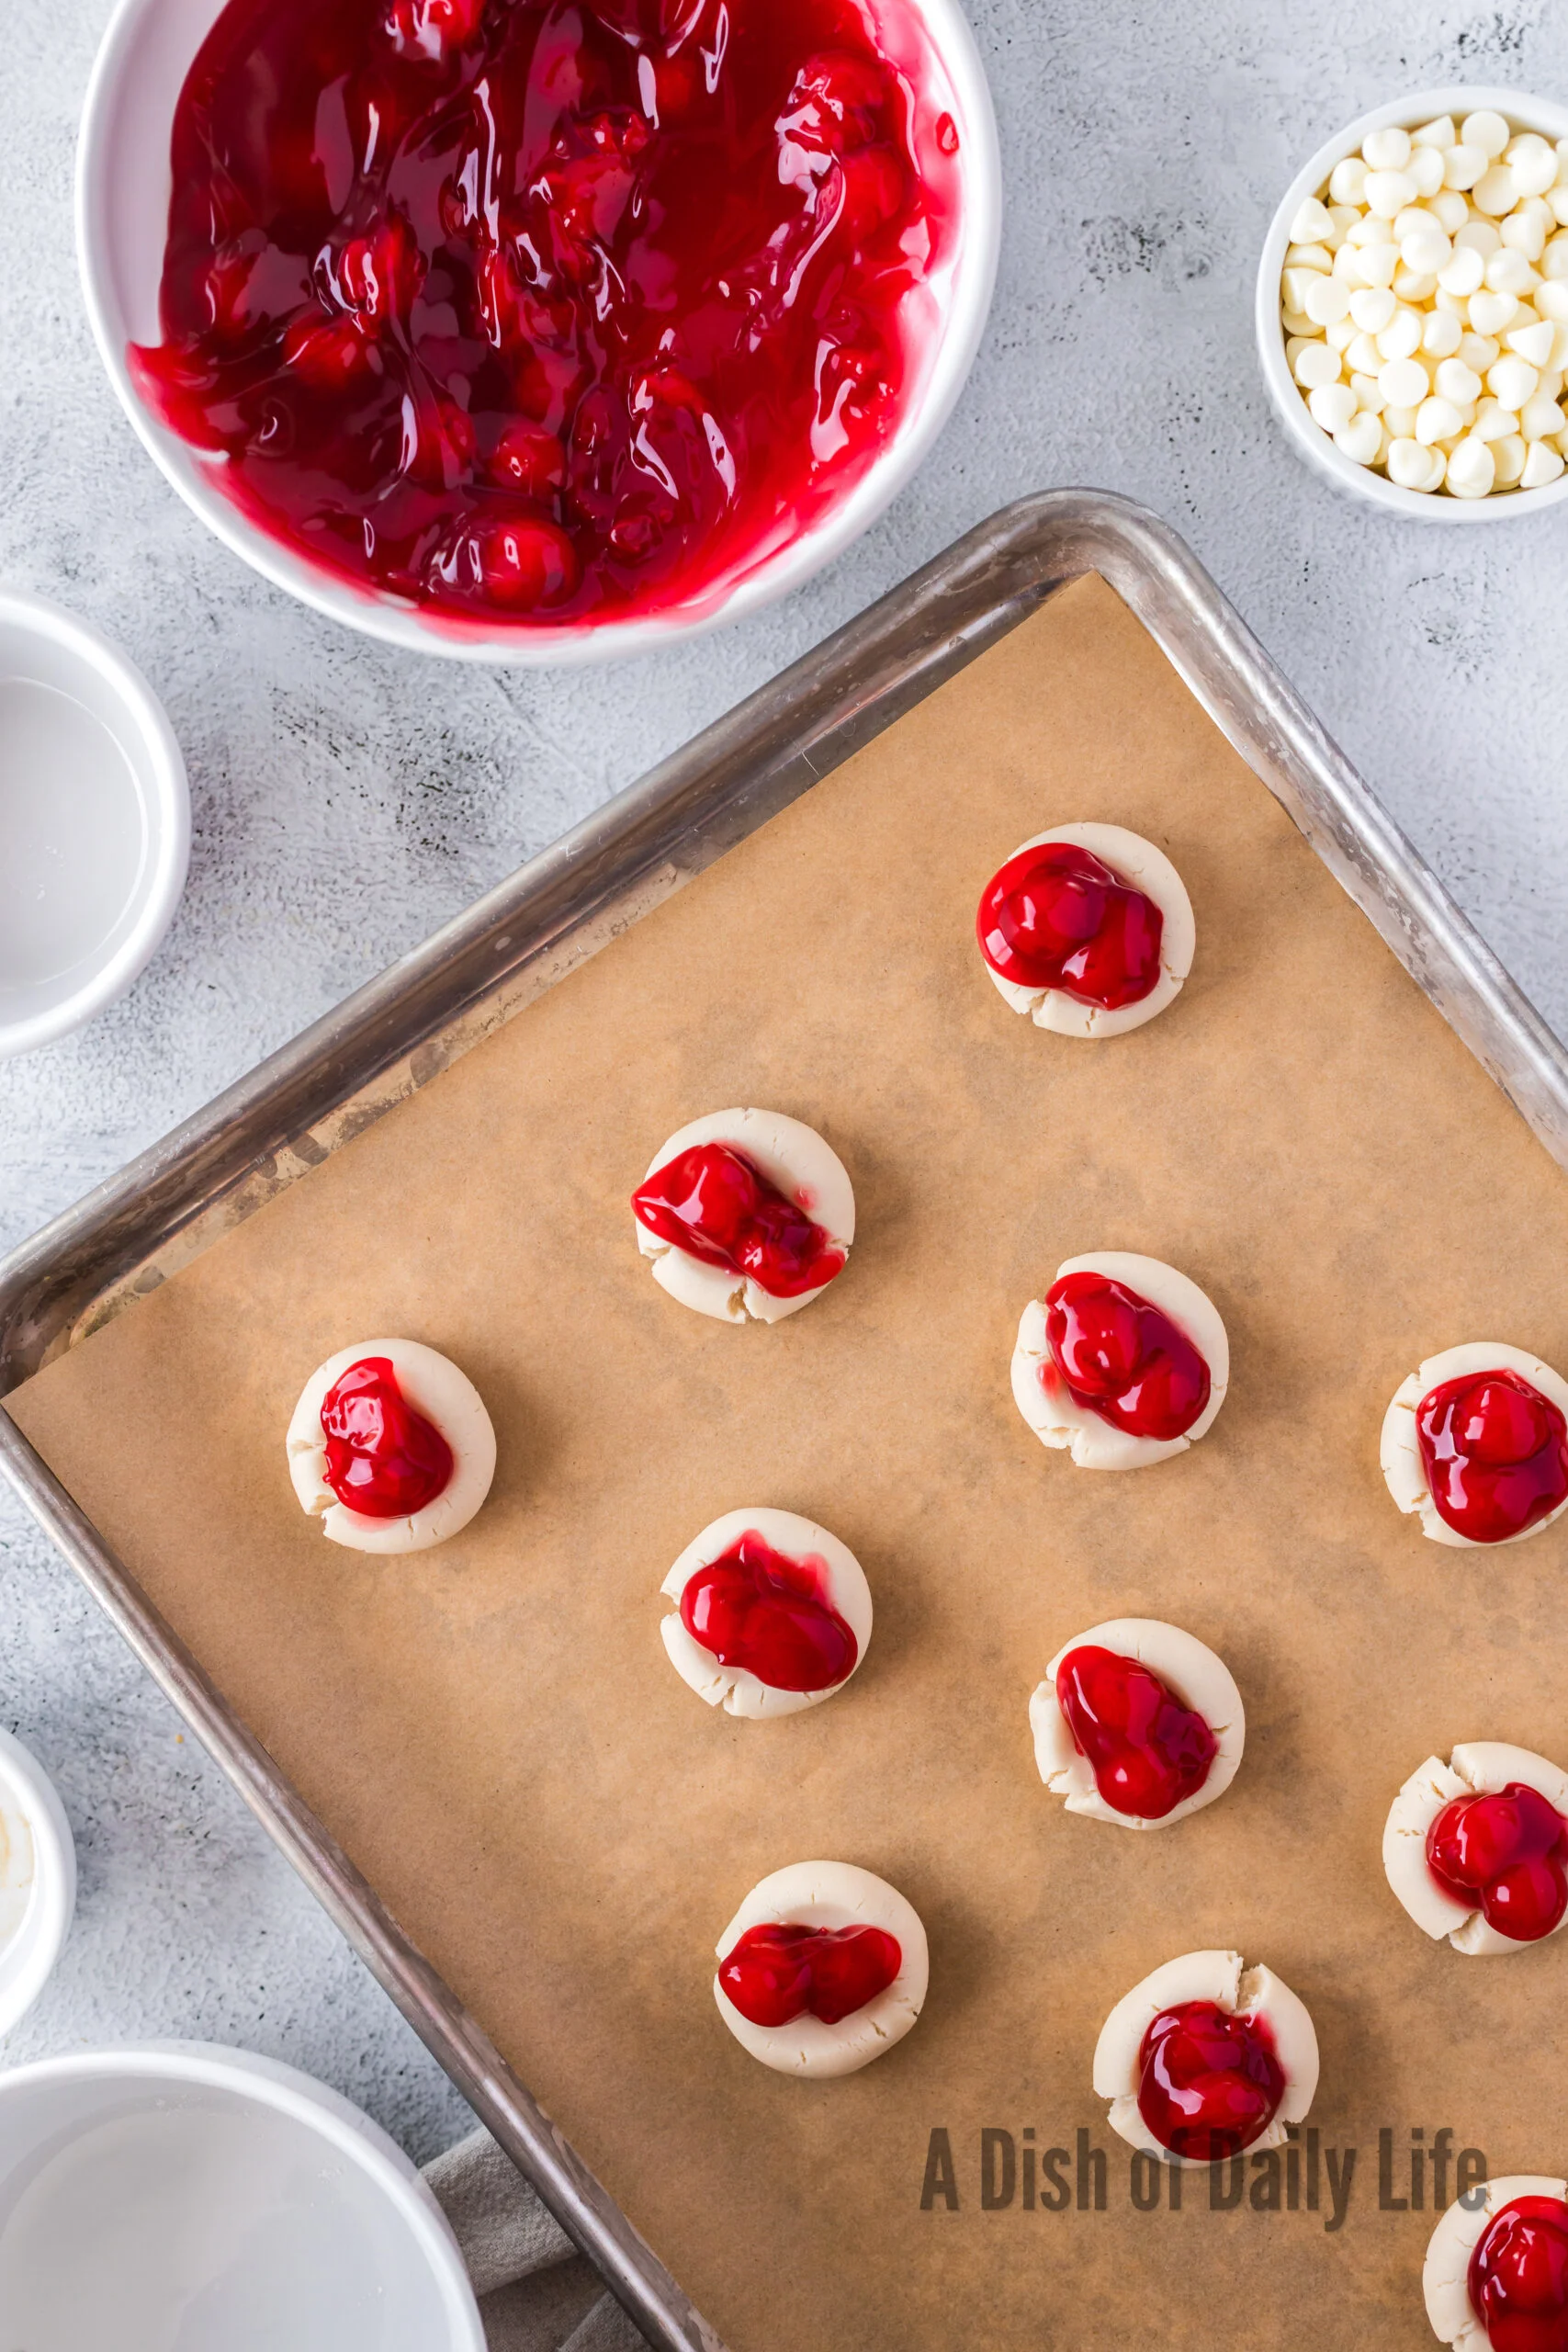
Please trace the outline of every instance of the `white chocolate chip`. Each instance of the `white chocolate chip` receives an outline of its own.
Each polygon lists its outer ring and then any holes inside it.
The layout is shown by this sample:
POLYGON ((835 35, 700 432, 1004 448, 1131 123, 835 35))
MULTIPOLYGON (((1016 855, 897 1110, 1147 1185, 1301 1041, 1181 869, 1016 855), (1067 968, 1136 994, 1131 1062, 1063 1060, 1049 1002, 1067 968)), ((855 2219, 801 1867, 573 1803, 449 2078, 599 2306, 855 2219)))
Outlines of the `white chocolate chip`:
POLYGON ((1308 390, 1337 381, 1341 373, 1340 358, 1319 341, 1307 342, 1297 356, 1293 370, 1297 383, 1308 390))
POLYGON ((1434 310, 1427 314, 1423 322, 1421 347, 1428 356, 1438 359, 1449 358, 1458 352, 1463 334, 1463 329, 1458 317, 1447 311, 1434 310))
POLYGON ((1371 132, 1364 141, 1362 151, 1371 171, 1401 172, 1409 161, 1413 143, 1409 131, 1398 126, 1387 126, 1371 132))
POLYGON ((1483 175, 1472 191, 1472 201, 1483 213, 1497 219, 1511 211, 1520 197, 1511 170, 1506 164, 1495 164, 1483 175))
POLYGON ((1399 305, 1386 326, 1376 334, 1377 345, 1384 360, 1408 358, 1421 347, 1422 322, 1419 313, 1408 306, 1399 305))
POLYGON ((1370 170, 1365 186, 1365 199, 1372 213, 1391 221, 1399 211, 1416 198, 1416 185, 1404 171, 1394 168, 1370 170))
POLYGON ((1509 292, 1517 297, 1529 295, 1536 281, 1531 266, 1523 254, 1509 247, 1501 246, 1485 263, 1484 274, 1486 285, 1494 290, 1509 292))
POLYGON ((1555 331, 1551 322, 1538 321, 1531 323, 1517 326, 1505 336, 1508 348, 1539 370, 1551 365, 1555 344, 1555 331))
POLYGON ((1502 241, 1498 226, 1492 221, 1479 217, 1467 217, 1465 223, 1452 234, 1456 249, 1470 247, 1480 254, 1483 261, 1499 249, 1502 241))
MULTIPOLYGON (((1456 356, 1441 360, 1436 368, 1434 380, 1436 391, 1446 401, 1460 406, 1478 401, 1483 391, 1483 379, 1456 356)), ((1425 437, 1438 438, 1442 435, 1425 437)))
POLYGON ((1350 309, 1350 290, 1341 280, 1314 272, 1303 272, 1294 274, 1305 281, 1304 297, 1300 305, 1305 315, 1316 323, 1326 327, 1345 318, 1350 309))
POLYGON ((1316 197, 1308 197, 1299 208, 1291 225, 1292 242, 1305 243, 1314 243, 1332 233, 1334 225, 1326 207, 1316 197))
POLYGON ((1501 115, 1491 109, 1483 109, 1467 116, 1461 127, 1461 139, 1466 144, 1479 149, 1489 162, 1504 154, 1512 135, 1509 126, 1501 115))
POLYGON ((1491 447, 1473 435, 1460 442, 1448 457, 1447 485, 1454 495, 1468 498, 1483 498, 1493 489, 1495 469, 1491 447))
POLYGON ((1363 199, 1368 166, 1359 154, 1344 158, 1335 168, 1329 182, 1329 195, 1336 203, 1359 206, 1363 199))
POLYGON ((1540 372, 1525 359, 1511 354, 1500 358, 1488 372, 1486 379, 1488 389, 1505 408, 1520 411, 1538 390, 1540 372))
POLYGON ((1556 182, 1559 173, 1559 159, 1555 151, 1545 139, 1533 132, 1526 132, 1512 141, 1506 152, 1506 159, 1520 196, 1527 198, 1542 197, 1556 182))
POLYGON ((1458 297, 1470 298, 1483 285, 1486 266, 1482 256, 1472 245, 1464 243, 1462 230, 1451 257, 1437 273, 1438 285, 1446 292, 1458 297))
POLYGON ((1401 356, 1388 360, 1379 373, 1379 382, 1385 402, 1393 407, 1414 407, 1427 398, 1430 384, 1425 368, 1414 357, 1401 356))
POLYGON ((1444 184, 1450 188, 1467 191, 1472 188, 1487 169, 1488 159, 1481 149, 1461 141, 1445 153, 1444 184))
POLYGON ((1441 152, 1431 148, 1414 149, 1404 168, 1422 198, 1428 198, 1437 195, 1443 186, 1444 158, 1441 152))
POLYGON ((1398 308, 1397 299, 1389 288, 1359 288, 1352 293, 1349 304, 1350 314, 1359 329, 1371 335, 1379 334, 1390 324, 1398 308))
POLYGON ((1559 401, 1539 390, 1524 406, 1519 414, 1519 430, 1528 441, 1553 438, 1561 435, 1568 424, 1568 419, 1559 401))
POLYGON ((1452 115, 1444 115, 1423 125, 1411 134, 1413 145, 1418 148, 1430 148, 1440 151, 1450 149, 1456 142, 1457 132, 1452 115))
POLYGON ((1546 487, 1563 474, 1566 466, 1562 455, 1542 440, 1529 445, 1520 481, 1520 486, 1526 490, 1546 487))
POLYGON ((1494 489, 1498 490, 1510 489, 1519 484, 1527 459, 1527 443, 1518 434, 1511 434, 1491 442, 1495 468, 1494 489))
POLYGON ((1403 488, 1424 492, 1431 487, 1430 452, 1414 436, 1392 439, 1387 455, 1387 469, 1391 479, 1403 488))
POLYGON ((1463 419, 1458 407, 1450 399, 1433 396, 1423 401, 1417 409, 1416 437, 1419 442, 1428 445, 1451 439, 1462 431, 1463 419))
MULTIPOLYGON (((1333 435, 1335 444, 1345 456, 1359 465, 1370 466, 1375 463, 1382 449, 1383 431, 1379 415, 1363 407, 1333 435)), ((1329 393, 1340 388, 1329 387, 1329 393)), ((1325 396, 1318 393, 1314 399, 1325 396)))
POLYGON ((1489 337, 1500 336, 1513 324, 1519 307, 1517 298, 1512 294, 1482 288, 1469 299, 1469 322, 1478 334, 1489 337))
POLYGON ((1506 409, 1495 398, 1487 397, 1478 402, 1472 429, 1478 437, 1493 444, 1518 435, 1520 420, 1516 413, 1506 409))
POLYGON ((1358 409, 1357 396, 1351 385, 1344 382, 1336 382, 1314 389, 1310 394, 1308 407, 1314 420, 1330 435, 1337 434, 1350 423, 1358 409))

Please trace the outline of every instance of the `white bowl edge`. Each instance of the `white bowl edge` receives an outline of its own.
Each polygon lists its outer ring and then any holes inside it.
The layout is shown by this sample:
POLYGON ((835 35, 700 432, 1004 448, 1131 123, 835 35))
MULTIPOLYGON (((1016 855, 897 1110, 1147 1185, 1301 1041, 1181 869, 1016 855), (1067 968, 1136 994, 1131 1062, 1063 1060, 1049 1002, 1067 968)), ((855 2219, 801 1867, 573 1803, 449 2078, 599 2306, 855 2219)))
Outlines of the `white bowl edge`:
POLYGON ((142 794, 148 825, 150 873, 144 902, 137 921, 119 944, 77 989, 47 1011, 16 1021, 0 1020, 0 1060, 32 1050, 80 1027, 128 991, 151 960, 169 929, 186 883, 192 824, 185 760, 164 707, 141 671, 119 648, 79 616, 48 598, 0 587, 0 631, 8 627, 48 639, 109 688, 135 742, 122 729, 115 730, 142 794))
POLYGON ((44 1768, 20 1740, 0 1727, 0 1779, 15 1791, 32 1838, 35 1883, 13 1941, 0 1950, 0 2037, 9 2032, 35 2004, 52 1973, 70 1931, 74 1914, 77 1881, 74 1841, 60 1795, 44 1768))
POLYGON ((1296 175, 1272 218, 1260 257, 1255 297, 1255 329, 1261 369, 1273 406, 1297 452, 1324 480, 1391 514, 1447 525, 1472 525, 1532 517, 1568 498, 1568 471, 1540 491, 1514 492, 1471 500, 1409 491, 1347 458, 1312 419, 1286 364, 1280 308, 1280 280, 1291 220, 1303 201, 1324 187, 1336 164, 1358 149, 1371 130, 1395 125, 1412 129, 1446 113, 1456 117, 1490 107, 1523 128, 1537 130, 1555 141, 1568 135, 1568 106, 1516 90, 1486 86, 1451 85, 1403 96, 1366 112, 1322 145, 1296 175))
POLYGON ((172 486, 224 545, 273 584, 330 618, 404 650, 484 663, 534 667, 575 667, 639 654, 699 637, 764 608, 805 582, 872 526, 914 476, 949 417, 975 362, 988 315, 1000 247, 1002 189, 999 142, 989 87, 972 30, 956 0, 892 0, 920 17, 956 102, 964 156, 962 249, 931 376, 886 450, 820 522, 702 609, 599 625, 518 627, 494 636, 435 627, 414 607, 342 582, 247 520, 231 500, 203 479, 207 469, 197 454, 149 414, 131 380, 124 355, 131 335, 107 263, 104 215, 113 199, 107 174, 123 65, 140 30, 164 0, 118 0, 89 76, 76 153, 75 225, 79 276, 89 323, 110 381, 139 438, 172 486))
POLYGON ((170 2082, 215 2088, 273 2109, 300 2122, 355 2161, 374 2178, 409 2227, 438 2283, 451 2323, 451 2343, 431 2352, 485 2352, 485 2335, 472 2285, 449 2222, 416 2166, 384 2130, 338 2092, 282 2062, 219 2045, 172 2041, 138 2043, 46 2059, 0 2074, 0 2111, 10 2095, 51 2081, 108 2080, 170 2082))

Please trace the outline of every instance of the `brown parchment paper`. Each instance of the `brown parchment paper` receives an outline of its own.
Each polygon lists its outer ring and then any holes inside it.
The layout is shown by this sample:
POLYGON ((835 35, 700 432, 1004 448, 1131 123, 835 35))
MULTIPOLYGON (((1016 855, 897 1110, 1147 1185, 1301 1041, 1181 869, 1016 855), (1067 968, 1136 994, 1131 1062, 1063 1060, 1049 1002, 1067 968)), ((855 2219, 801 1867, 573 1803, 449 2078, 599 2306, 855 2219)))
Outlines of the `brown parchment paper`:
POLYGON ((1084 581, 422 1092, 11 1398, 17 1419, 737 2352, 969 2352, 972 2346, 1414 2348, 1428 2342, 1418 2278, 1431 2211, 1379 2210, 1379 2130, 1392 2132, 1392 2191, 1407 2199, 1410 2133, 1449 2128, 1499 2172, 1568 2165, 1561 2019, 1568 1938, 1496 1962, 1428 1945, 1384 1886, 1379 1834, 1393 1790, 1429 1751, 1498 1737, 1568 1759, 1561 1630, 1567 1526, 1483 1559, 1434 1547, 1393 1510, 1376 1466, 1383 1406, 1419 1359, 1453 1341, 1497 1336, 1568 1363, 1568 1186, 1108 588, 1084 581), (1104 2011, 1157 1962, 1206 1944, 1269 1962, 1310 2004, 1322 2043, 1317 2210, 1281 2211, 1209 2211, 1206 2175, 1189 2176, 1182 2211, 1140 2212, 1089 2075, 1104 2011), (1007 1373, 1019 1312, 1064 1257, 1096 1246, 1153 1252, 1193 1274, 1226 1317, 1234 1384, 1214 1433, 1179 1461, 1127 1476, 1089 1475, 1040 1448, 1011 1405, 1007 1373), (836 1289, 782 1327, 729 1330, 661 1295, 636 1253, 626 1196, 664 1136, 697 1113, 746 1101, 807 1117, 853 1173, 862 1238, 836 1289), (1165 845, 1190 885, 1200 930, 1195 974, 1173 1011, 1104 1045, 1047 1038, 1007 1011, 982 972, 971 929, 980 886, 1020 840, 1053 820, 1125 823, 1165 845), (930 1928, 931 1994, 911 2038, 857 2077, 811 2086, 765 2072, 723 2030, 709 1992, 713 1941, 752 1882, 788 1860, 852 1859, 901 1886, 930 1928), (1035 1777, 1025 1706, 1048 1657, 1074 1632, 1122 1612, 1168 1616, 1218 1647, 1237 1675, 1249 1715, 1245 1765, 1225 1799, 1171 1832, 1144 1837, 1067 1817, 1035 1777), (340 1344, 399 1331, 448 1351, 487 1396, 502 1443, 493 1500, 461 1539, 404 1561, 330 1547, 292 1501, 282 1432, 304 1377, 340 1344), (876 1597, 875 1634, 857 1680, 829 1706, 765 1726, 714 1715, 671 1673, 657 1634, 661 1575, 710 1517, 752 1501, 814 1514, 858 1552, 876 1597), (1025 2210, 1023 2152, 1077 2151, 1080 2128, 1108 2157, 1106 2210, 1025 2210), (1010 2132, 1020 2161, 1011 2204, 982 2209, 984 2130, 1010 2132), (949 2133, 959 2207, 920 2194, 936 2129, 949 2133), (1333 2231, 1326 2161, 1355 2148, 1348 2209, 1333 2231))

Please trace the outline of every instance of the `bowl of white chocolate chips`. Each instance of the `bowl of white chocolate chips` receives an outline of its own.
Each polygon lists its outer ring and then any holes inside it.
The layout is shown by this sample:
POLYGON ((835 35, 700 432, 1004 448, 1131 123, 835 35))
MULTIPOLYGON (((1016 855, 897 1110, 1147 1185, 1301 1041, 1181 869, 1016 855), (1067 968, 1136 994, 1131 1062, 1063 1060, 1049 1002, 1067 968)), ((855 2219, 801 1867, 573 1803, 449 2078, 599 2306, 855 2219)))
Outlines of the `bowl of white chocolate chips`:
POLYGON ((1293 182, 1274 219, 1260 264, 1255 316, 1265 379, 1288 433, 1305 460, 1337 484, 1389 510, 1458 523, 1535 510, 1568 493, 1568 107, 1508 91, 1460 88, 1424 93, 1370 112, 1319 151, 1293 182))

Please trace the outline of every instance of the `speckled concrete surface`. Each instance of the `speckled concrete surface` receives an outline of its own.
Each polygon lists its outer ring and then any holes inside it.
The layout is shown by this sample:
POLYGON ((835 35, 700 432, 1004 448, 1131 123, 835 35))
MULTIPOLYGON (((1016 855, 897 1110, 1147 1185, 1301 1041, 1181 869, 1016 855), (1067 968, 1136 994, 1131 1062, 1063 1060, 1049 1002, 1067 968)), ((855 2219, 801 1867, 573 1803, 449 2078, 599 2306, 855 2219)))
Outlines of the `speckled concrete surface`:
MULTIPOLYGON (((1270 420, 1252 361, 1248 295, 1256 250, 1278 196, 1303 156, 1351 115, 1402 91, 1462 78, 1568 94, 1568 9, 1538 0, 1472 7, 1210 0, 1184 10, 1111 0, 972 0, 1000 114, 1010 206, 997 306, 977 369, 934 459, 872 537, 784 608, 690 650, 599 674, 500 674, 392 656, 285 602, 205 534, 141 453, 101 375, 79 307, 71 246, 70 175, 78 104, 109 0, 5 0, 0 74, 0 579, 57 596, 127 645, 166 701, 190 764, 197 823, 190 888, 170 941, 130 999, 83 1035, 0 1069, 0 1248, 21 1238, 573 820, 997 505, 1043 484, 1090 481, 1141 497, 1180 528, 1549 1016, 1568 1027, 1568 512, 1463 534, 1382 522, 1309 478, 1270 420)), ((179 2033, 242 2043, 291 2059, 346 2090, 423 2156, 457 2134, 467 2112, 42 1542, 0 1501, 0 1712, 59 1777, 84 1862, 79 1923, 63 1966, 35 2014, 0 2047, 5 2062, 121 2037, 179 2033)))

